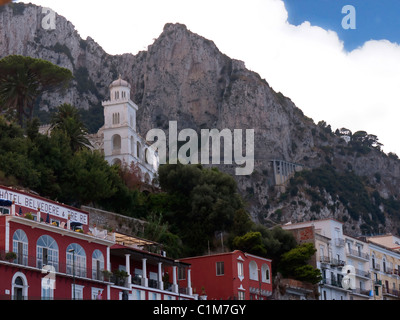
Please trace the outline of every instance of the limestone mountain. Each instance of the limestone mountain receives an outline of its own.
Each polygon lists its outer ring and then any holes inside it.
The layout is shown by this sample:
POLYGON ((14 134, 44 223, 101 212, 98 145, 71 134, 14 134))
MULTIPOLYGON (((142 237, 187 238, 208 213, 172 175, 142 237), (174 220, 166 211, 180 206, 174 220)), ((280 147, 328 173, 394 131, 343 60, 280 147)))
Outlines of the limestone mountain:
MULTIPOLYGON (((399 193, 400 177, 400 162, 395 155, 387 155, 380 151, 378 140, 366 133, 345 134, 345 130, 333 132, 326 122, 316 124, 299 109, 290 99, 275 91, 256 73, 247 69, 244 62, 232 59, 221 52, 213 42, 194 33, 181 24, 166 24, 160 35, 147 49, 136 54, 109 55, 92 38, 82 39, 73 25, 64 17, 57 15, 56 29, 44 29, 41 24, 44 15, 41 7, 30 4, 15 3, 0 8, 0 58, 12 54, 18 54, 44 59, 71 70, 75 77, 71 86, 65 94, 44 94, 38 102, 37 113, 44 117, 47 111, 63 103, 69 103, 87 111, 86 116, 97 120, 90 130, 95 131, 103 124, 101 101, 108 99, 108 85, 120 75, 132 85, 132 99, 139 107, 137 122, 139 132, 144 136, 151 128, 160 128, 167 132, 170 121, 178 121, 178 129, 191 128, 198 132, 202 129, 255 129, 255 166, 253 174, 246 176, 235 176, 241 195, 248 204, 248 209, 254 220, 264 224, 332 217, 345 222, 344 229, 351 234, 386 232, 399 233, 400 209, 399 193), (305 169, 296 179, 288 180, 292 171, 286 172, 286 183, 277 188, 277 177, 272 160, 281 160, 305 169), (349 181, 360 183, 354 187, 349 181)), ((234 174, 235 165, 219 165, 221 170, 234 174)))

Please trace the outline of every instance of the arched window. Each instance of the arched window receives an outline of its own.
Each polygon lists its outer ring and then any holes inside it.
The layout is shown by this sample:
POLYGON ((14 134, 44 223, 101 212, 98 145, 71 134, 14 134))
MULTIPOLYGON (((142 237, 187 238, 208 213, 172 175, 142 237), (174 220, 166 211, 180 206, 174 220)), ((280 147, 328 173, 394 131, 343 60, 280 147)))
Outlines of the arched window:
POLYGON ((92 257, 92 278, 98 280, 102 280, 102 270, 104 270, 104 257, 101 251, 97 249, 95 250, 94 251, 92 257))
POLYGON ((113 165, 117 165, 121 166, 122 165, 122 161, 118 158, 115 158, 113 161, 113 165))
POLYGON ((28 239, 25 232, 23 230, 19 229, 14 232, 13 239, 13 252, 15 252, 17 256, 16 261, 16 263, 24 265, 28 265, 28 239))
POLYGON ((150 153, 148 148, 146 148, 145 151, 145 162, 149 164, 150 162, 150 153))
POLYGON ((263 264, 261 270, 262 278, 262 282, 270 283, 270 269, 268 265, 267 264, 263 264))
POLYGON ((112 141, 112 150, 115 151, 119 151, 121 148, 121 139, 120 135, 117 134, 113 136, 112 141))
POLYGON ((257 263, 255 261, 251 261, 249 264, 249 272, 250 280, 254 280, 258 281, 259 277, 258 276, 258 272, 257 263))
POLYGON ((47 235, 43 235, 38 239, 37 244, 37 266, 40 270, 46 265, 54 267, 55 271, 58 271, 58 246, 55 240, 51 237, 47 235))
POLYGON ((75 274, 75 276, 82 277, 86 277, 86 254, 84 249, 79 244, 73 243, 67 247, 66 258, 67 264, 66 273, 69 274, 75 274))

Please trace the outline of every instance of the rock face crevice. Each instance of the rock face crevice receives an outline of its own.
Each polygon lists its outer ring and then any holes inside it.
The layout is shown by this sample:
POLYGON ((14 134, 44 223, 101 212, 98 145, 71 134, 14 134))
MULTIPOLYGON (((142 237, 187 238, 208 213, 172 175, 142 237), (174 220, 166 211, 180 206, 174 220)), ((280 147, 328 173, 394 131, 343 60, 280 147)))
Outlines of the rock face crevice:
MULTIPOLYGON (((168 134, 169 121, 178 121, 178 129, 191 128, 198 132, 202 129, 255 129, 255 170, 251 176, 236 176, 239 191, 243 196, 254 219, 263 223, 271 220, 280 223, 290 220, 297 221, 311 217, 310 210, 311 202, 303 201, 307 206, 295 206, 283 202, 276 206, 271 198, 280 195, 271 192, 274 182, 271 159, 279 159, 300 164, 311 169, 328 163, 340 171, 351 170, 361 176, 367 177, 372 184, 371 188, 378 190, 382 197, 398 199, 400 180, 400 162, 374 149, 366 154, 343 152, 346 148, 346 142, 338 136, 327 131, 325 127, 317 125, 281 93, 277 93, 257 73, 247 70, 244 62, 232 59, 221 52, 213 42, 194 33, 181 24, 166 24, 160 35, 147 49, 136 54, 109 55, 92 38, 82 39, 73 25, 64 17, 56 14, 56 27, 53 31, 44 29, 41 23, 44 16, 42 8, 31 4, 14 3, 0 8, 0 58, 12 54, 17 54, 44 59, 71 70, 75 77, 71 86, 64 95, 56 94, 44 94, 40 100, 40 108, 44 111, 66 102, 87 110, 91 107, 101 105, 101 101, 108 99, 108 85, 120 75, 132 85, 131 97, 139 107, 137 122, 139 133, 144 137, 149 129, 160 128, 168 134), (278 220, 275 212, 282 209, 278 220), (380 177, 379 182, 375 181, 376 172, 380 177)), ((340 218, 346 213, 342 210, 334 211, 325 207, 320 215, 340 218)), ((384 227, 386 231, 397 230, 397 219, 389 216, 384 227)), ((360 221, 349 221, 350 231, 359 232, 360 221)), ((219 165, 221 170, 234 174, 235 165, 219 165)))

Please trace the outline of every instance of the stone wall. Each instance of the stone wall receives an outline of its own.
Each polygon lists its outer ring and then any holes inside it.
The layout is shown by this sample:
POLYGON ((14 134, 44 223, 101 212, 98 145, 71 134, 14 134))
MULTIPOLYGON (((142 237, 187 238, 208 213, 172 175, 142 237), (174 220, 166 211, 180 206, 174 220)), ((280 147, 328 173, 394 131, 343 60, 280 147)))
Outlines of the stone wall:
POLYGON ((96 227, 109 230, 113 230, 116 232, 136 236, 140 236, 143 232, 144 226, 146 223, 145 221, 125 216, 111 212, 106 211, 98 209, 92 207, 82 206, 81 209, 89 213, 89 227, 96 227))

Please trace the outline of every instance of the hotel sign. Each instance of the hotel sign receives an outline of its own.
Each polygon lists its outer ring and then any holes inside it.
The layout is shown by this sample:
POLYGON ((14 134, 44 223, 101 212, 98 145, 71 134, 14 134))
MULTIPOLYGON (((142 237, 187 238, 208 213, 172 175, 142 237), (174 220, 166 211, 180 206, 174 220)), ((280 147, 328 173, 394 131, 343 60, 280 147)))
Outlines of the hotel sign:
POLYGON ((88 223, 88 215, 71 207, 64 206, 55 202, 47 201, 44 199, 27 194, 14 190, 2 187, 0 187, 0 199, 14 201, 15 205, 24 208, 31 209, 33 214, 40 209, 40 212, 44 214, 48 214, 53 217, 67 220, 69 216, 71 222, 79 222, 85 225, 89 224, 88 223))

